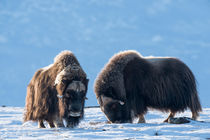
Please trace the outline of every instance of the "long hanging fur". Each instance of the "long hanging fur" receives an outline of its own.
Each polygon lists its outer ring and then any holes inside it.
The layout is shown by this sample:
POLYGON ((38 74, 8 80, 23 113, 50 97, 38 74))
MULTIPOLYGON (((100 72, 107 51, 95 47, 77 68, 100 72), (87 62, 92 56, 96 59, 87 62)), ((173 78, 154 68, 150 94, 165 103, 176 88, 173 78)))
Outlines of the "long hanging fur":
POLYGON ((131 119, 135 117, 144 115, 147 112, 148 108, 152 108, 167 112, 169 111, 174 113, 178 112, 182 112, 189 108, 194 116, 196 118, 202 109, 200 103, 197 91, 196 85, 196 81, 194 76, 190 69, 182 62, 176 58, 166 57, 145 57, 141 56, 138 52, 134 51, 125 51, 117 54, 113 56, 101 71, 95 81, 94 88, 96 96, 101 107, 105 113, 104 109, 105 101, 107 104, 107 100, 102 101, 104 97, 107 97, 125 102, 126 112, 124 112, 124 116, 127 111, 131 119))

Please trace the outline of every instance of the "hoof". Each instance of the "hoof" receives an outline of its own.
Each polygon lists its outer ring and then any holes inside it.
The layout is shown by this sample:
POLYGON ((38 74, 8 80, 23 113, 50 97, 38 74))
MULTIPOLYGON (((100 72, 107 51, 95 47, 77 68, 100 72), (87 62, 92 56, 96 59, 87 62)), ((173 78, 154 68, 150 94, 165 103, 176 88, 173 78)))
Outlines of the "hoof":
POLYGON ((168 123, 173 124, 183 124, 191 122, 190 121, 188 118, 184 117, 181 117, 177 118, 170 118, 168 119, 168 123))
POLYGON ((168 123, 168 120, 170 119, 167 119, 162 122, 164 122, 168 123))

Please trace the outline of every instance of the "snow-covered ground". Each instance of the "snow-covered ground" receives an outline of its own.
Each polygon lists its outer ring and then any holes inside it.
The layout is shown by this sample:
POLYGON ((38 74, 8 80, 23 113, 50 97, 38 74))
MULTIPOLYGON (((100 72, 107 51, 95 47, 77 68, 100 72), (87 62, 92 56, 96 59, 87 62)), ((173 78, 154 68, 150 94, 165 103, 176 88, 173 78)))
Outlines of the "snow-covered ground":
MULTIPOLYGON (((128 124, 130 123, 122 124, 107 124, 106 119, 104 115, 99 108, 85 108, 85 118, 81 122, 78 127, 74 128, 53 128, 39 129, 36 122, 30 122, 22 123, 23 112, 24 108, 20 107, 0 107, 0 139, 51 139, 49 140, 56 139, 110 139, 108 140, 115 139, 125 140, 140 139, 182 139, 180 140, 189 139, 210 139, 210 108, 204 108, 200 116, 199 121, 192 121, 191 123, 183 124, 173 124, 161 123, 167 116, 167 114, 152 110, 147 113, 146 118, 147 124, 128 124), (203 120, 205 122, 199 122, 203 120)), ((186 112, 178 115, 179 116, 183 116, 190 117, 191 113, 187 110, 186 112)))

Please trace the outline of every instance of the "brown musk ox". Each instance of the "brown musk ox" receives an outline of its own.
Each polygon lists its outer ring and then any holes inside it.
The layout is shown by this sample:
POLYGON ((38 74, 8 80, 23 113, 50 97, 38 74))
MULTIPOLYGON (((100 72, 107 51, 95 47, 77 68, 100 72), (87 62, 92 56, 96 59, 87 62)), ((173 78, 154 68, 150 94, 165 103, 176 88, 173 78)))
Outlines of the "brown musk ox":
POLYGON ((41 128, 45 128, 44 121, 48 122, 50 127, 65 127, 63 121, 66 121, 66 127, 73 127, 77 125, 83 117, 84 113, 84 106, 88 85, 88 80, 86 74, 83 70, 74 54, 69 51, 63 51, 54 58, 54 63, 44 68, 39 69, 34 75, 31 80, 27 88, 26 103, 25 105, 24 122, 30 120, 34 121, 38 121, 38 126, 41 128))
POLYGON ((164 121, 167 122, 169 118, 173 118, 177 112, 182 112, 189 108, 192 113, 192 118, 195 119, 198 117, 200 111, 202 111, 196 87, 196 81, 194 76, 190 69, 181 61, 176 58, 168 57, 142 57, 139 53, 135 51, 130 50, 128 51, 121 52, 113 56, 100 72, 97 77, 94 84, 94 89, 97 99, 102 111, 106 116, 109 121, 113 123, 119 123, 132 122, 134 118, 139 117, 139 123, 145 123, 144 115, 149 108, 156 109, 165 112, 170 112, 169 117, 164 121))

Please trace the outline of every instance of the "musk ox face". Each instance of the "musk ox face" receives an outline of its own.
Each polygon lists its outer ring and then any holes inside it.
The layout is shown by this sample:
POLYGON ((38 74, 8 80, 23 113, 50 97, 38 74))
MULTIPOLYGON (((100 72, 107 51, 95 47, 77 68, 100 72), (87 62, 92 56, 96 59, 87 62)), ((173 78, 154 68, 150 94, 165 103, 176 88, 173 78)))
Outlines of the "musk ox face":
POLYGON ((86 98, 86 86, 80 81, 72 81, 67 87, 62 96, 58 95, 59 99, 60 97, 62 101, 62 105, 61 107, 63 111, 62 115, 60 115, 64 118, 74 117, 78 117, 79 118, 83 116, 84 103, 86 98))
POLYGON ((103 106, 101 108, 102 110, 105 114, 108 120, 112 123, 123 123, 130 122, 129 115, 128 116, 128 111, 126 111, 126 106, 124 102, 122 101, 113 99, 109 97, 102 97, 103 106))

